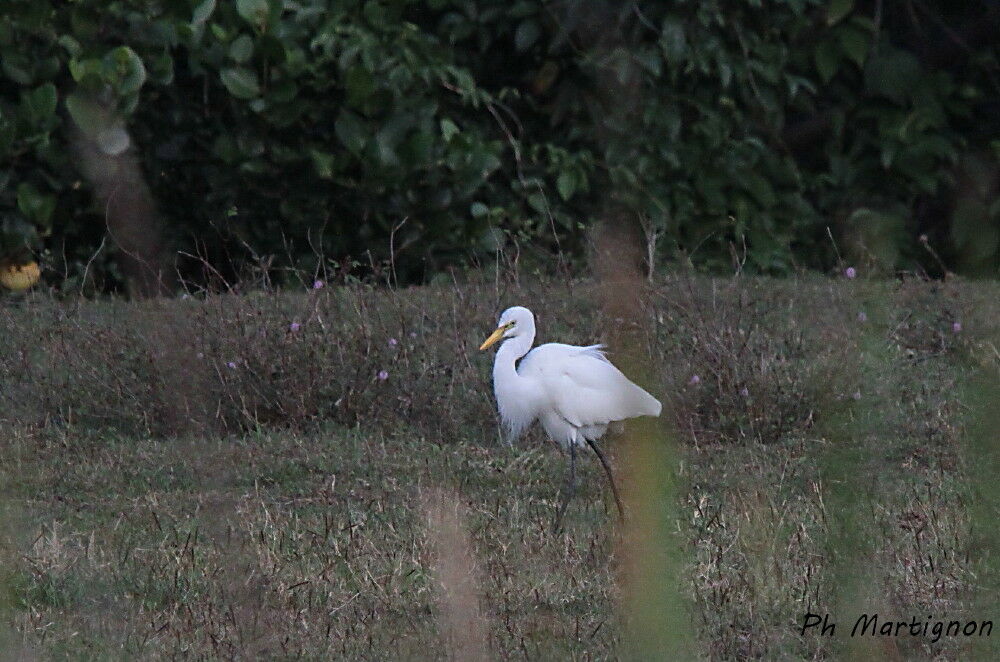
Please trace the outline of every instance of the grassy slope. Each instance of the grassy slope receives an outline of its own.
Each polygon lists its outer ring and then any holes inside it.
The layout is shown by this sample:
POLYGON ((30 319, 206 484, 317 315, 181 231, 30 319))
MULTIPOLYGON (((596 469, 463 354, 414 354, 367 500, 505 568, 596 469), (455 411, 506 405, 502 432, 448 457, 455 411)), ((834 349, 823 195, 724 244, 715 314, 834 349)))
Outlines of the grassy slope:
MULTIPOLYGON (((211 370, 189 376, 168 348, 164 366, 143 358, 165 350, 154 332, 125 333, 120 324, 149 329, 208 309, 93 304, 72 312, 42 301, 0 314, 6 434, 0 459, 11 522, 4 539, 11 619, 28 647, 49 656, 89 659, 141 655, 312 657, 444 657, 440 628, 440 594, 422 505, 429 490, 442 485, 457 489, 471 536, 492 648, 503 658, 613 658, 621 642, 616 613, 616 517, 597 462, 584 462, 580 493, 559 536, 549 531, 565 464, 536 433, 512 449, 499 444, 489 409, 489 358, 473 352, 475 340, 489 330, 497 303, 560 301, 540 319, 542 340, 586 341, 608 321, 593 316, 588 286, 468 286, 439 290, 232 299, 189 332, 215 361, 211 370), (272 343, 253 330, 284 325, 297 318, 318 335, 302 343, 283 330, 272 343), (294 381, 316 362, 355 376, 349 381, 294 381), (242 349, 251 356, 235 360, 240 380, 220 369, 242 349), (273 353, 268 369, 249 363, 253 353, 273 353), (88 378, 51 376, 67 364, 88 378), (384 385, 369 374, 385 365, 391 373, 384 385), (391 337, 402 340, 390 350, 373 348, 391 337), (144 397, 134 384, 156 384, 144 397), (192 392, 202 410, 177 393, 192 392), (310 400, 295 389, 324 394, 310 400)), ((977 579, 977 551, 969 548, 959 394, 967 364, 995 362, 987 334, 997 318, 997 286, 672 281, 651 298, 651 352, 660 391, 669 394, 685 450, 680 472, 685 494, 682 506, 691 612, 706 657, 825 657, 845 642, 797 633, 804 612, 837 609, 833 584, 844 579, 838 508, 852 507, 865 570, 858 605, 896 616, 961 617, 977 579), (846 467, 854 503, 830 482, 846 467), (859 451, 846 466, 832 451, 849 446, 859 451)), ((963 641, 900 638, 881 654, 959 659, 969 656, 963 641)))

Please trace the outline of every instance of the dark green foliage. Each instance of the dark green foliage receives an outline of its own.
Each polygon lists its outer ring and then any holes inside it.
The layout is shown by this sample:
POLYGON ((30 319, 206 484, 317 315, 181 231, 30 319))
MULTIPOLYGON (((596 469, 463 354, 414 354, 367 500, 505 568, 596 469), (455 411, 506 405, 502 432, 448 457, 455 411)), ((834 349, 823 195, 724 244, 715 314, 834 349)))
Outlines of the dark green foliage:
MULTIPOLYGON (((1000 246, 996 137, 997 44, 998 9, 973 3, 961 10, 943 1, 924 3, 913 17, 891 3, 801 0, 738 3, 419 0, 329 2, 325 0, 164 0, 141 2, 10 0, 0 12, 0 253, 8 255, 46 248, 49 266, 78 278, 103 237, 104 211, 93 199, 72 147, 74 124, 109 155, 136 146, 174 248, 203 257, 227 279, 256 266, 277 277, 280 266, 319 269, 321 255, 336 261, 338 273, 389 274, 410 282, 430 277, 447 266, 487 258, 512 241, 579 254, 589 222, 613 201, 641 223, 665 257, 685 255, 709 269, 728 269, 735 256, 755 271, 782 274, 799 267, 829 268, 837 258, 827 227, 844 250, 880 268, 939 266, 918 239, 922 234, 950 268, 995 275, 1000 246)), ((103 252, 89 270, 99 288, 120 282, 113 250, 103 252)), ((181 274, 201 279, 201 261, 181 258, 181 274)))

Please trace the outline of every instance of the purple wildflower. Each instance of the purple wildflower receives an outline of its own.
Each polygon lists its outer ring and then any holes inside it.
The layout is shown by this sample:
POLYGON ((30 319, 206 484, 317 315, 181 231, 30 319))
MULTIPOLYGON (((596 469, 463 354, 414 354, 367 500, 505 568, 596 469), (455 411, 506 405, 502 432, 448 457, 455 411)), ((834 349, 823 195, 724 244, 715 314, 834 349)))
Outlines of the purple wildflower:
POLYGON ((318 280, 315 280, 312 286, 314 290, 323 288, 325 284, 322 280, 316 279, 318 280))
POLYGON ((289 326, 289 328, 291 332, 295 332, 299 331, 301 327, 300 323, 296 322, 292 322, 289 326))
POLYGON ((857 274, 855 267, 847 267, 844 273, 845 277, 849 279, 854 279, 857 274))
POLYGON ((394 347, 398 344, 398 340, 396 338, 392 337, 393 338, 389 338, 388 343, 389 346, 394 347))
POLYGON ((952 329, 953 333, 960 333, 962 330, 962 326, 961 322, 957 321, 955 321, 952 325, 952 329))
POLYGON ((235 362, 231 361, 226 363, 227 367, 231 369, 235 369, 237 367, 235 362))
POLYGON ((856 391, 852 394, 852 398, 857 401, 861 400, 862 396, 860 391, 856 391))
POLYGON ((378 380, 383 381, 387 380, 389 376, 389 373, 385 370, 380 370, 377 375, 378 380))
POLYGON ((745 398, 748 398, 750 395, 749 391, 747 387, 744 387, 740 389, 740 395, 745 398))
POLYGON ((695 374, 696 375, 692 375, 689 381, 689 384, 695 385, 699 384, 701 380, 699 375, 695 374))
POLYGON ((860 311, 857 316, 857 320, 862 323, 867 321, 867 315, 864 311, 860 311))

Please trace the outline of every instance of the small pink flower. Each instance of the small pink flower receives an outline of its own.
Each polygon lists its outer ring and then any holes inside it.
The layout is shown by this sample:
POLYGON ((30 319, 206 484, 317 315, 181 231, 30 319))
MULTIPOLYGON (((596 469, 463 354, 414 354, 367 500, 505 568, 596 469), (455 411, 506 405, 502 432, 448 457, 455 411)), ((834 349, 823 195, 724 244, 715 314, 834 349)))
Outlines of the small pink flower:
POLYGON ((862 323, 867 321, 867 315, 864 311, 860 311, 857 316, 857 320, 862 323))
POLYGON ((416 338, 417 337, 417 333, 413 331, 411 331, 409 335, 411 339, 412 338, 416 338))
POLYGON ((300 330, 301 326, 300 323, 296 322, 292 322, 289 326, 289 330, 292 332, 296 332, 300 330))
POLYGON ((235 369, 237 367, 235 362, 231 361, 226 363, 227 367, 231 369, 235 369))
POLYGON ((740 389, 740 395, 745 398, 748 398, 750 394, 748 388, 744 387, 740 389))
POLYGON ((398 340, 397 339, 393 337, 394 338, 389 338, 388 343, 389 346, 394 347, 398 344, 398 340))
POLYGON ((957 321, 955 321, 952 325, 952 329, 953 333, 960 333, 962 330, 962 326, 961 322, 957 321))
POLYGON ((701 380, 699 375, 695 374, 696 375, 692 375, 689 381, 689 384, 694 385, 695 385, 699 384, 701 380))
POLYGON ((323 288, 325 284, 322 280, 317 279, 313 282, 312 289, 315 289, 314 290, 323 288))
POLYGON ((377 375, 378 380, 383 381, 387 380, 389 376, 389 373, 385 370, 380 370, 377 375))
POLYGON ((857 274, 855 267, 847 267, 844 273, 845 277, 849 279, 854 279, 857 274))

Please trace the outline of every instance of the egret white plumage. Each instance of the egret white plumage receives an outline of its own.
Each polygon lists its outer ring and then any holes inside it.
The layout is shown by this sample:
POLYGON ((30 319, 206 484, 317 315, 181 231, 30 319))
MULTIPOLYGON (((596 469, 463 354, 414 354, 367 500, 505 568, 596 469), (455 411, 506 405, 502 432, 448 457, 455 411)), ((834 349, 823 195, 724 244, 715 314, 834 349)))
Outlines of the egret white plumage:
POLYGON ((516 306, 503 311, 496 329, 481 345, 481 351, 503 340, 495 358, 493 372, 494 389, 501 420, 512 438, 516 438, 536 420, 540 421, 547 434, 571 455, 566 495, 555 522, 557 529, 575 488, 576 449, 585 443, 593 449, 608 476, 619 512, 624 513, 611 469, 604 455, 595 442, 603 436, 612 423, 640 416, 659 416, 662 403, 630 380, 607 359, 601 345, 579 346, 557 343, 544 344, 532 349, 535 333, 534 315, 526 307, 516 306))

